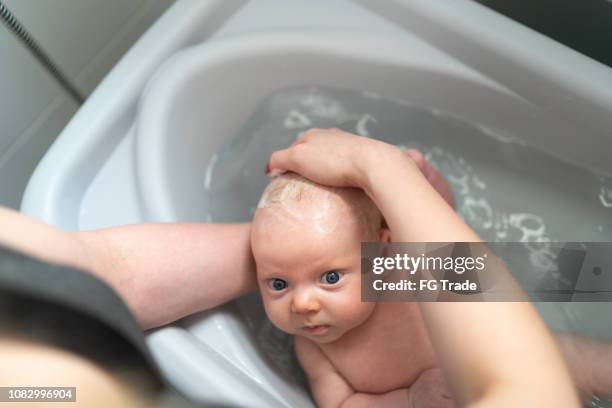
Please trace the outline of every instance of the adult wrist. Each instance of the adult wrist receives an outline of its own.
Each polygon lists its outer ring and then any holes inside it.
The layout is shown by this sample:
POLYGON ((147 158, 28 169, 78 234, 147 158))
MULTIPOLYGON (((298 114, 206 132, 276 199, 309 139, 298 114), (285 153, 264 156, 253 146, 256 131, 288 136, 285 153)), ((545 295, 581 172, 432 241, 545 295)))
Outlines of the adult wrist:
POLYGON ((369 146, 369 154, 365 155, 365 158, 358 163, 361 181, 358 185, 375 201, 375 197, 379 192, 377 188, 388 184, 389 178, 403 180, 415 173, 419 175, 420 171, 414 162, 403 152, 399 148, 377 140, 373 140, 372 146, 369 146))

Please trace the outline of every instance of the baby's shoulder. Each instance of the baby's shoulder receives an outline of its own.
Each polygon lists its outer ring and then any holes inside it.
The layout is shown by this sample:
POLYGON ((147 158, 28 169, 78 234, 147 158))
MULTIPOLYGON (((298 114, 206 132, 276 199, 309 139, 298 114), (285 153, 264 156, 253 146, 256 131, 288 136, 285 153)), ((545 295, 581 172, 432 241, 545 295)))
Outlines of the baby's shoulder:
POLYGON ((316 343, 304 337, 298 336, 294 336, 294 349, 297 358, 308 377, 311 382, 328 374, 337 371, 331 360, 326 356, 316 343))
POLYGON ((296 354, 314 352, 313 349, 317 347, 315 343, 302 336, 294 335, 293 338, 293 347, 296 354))

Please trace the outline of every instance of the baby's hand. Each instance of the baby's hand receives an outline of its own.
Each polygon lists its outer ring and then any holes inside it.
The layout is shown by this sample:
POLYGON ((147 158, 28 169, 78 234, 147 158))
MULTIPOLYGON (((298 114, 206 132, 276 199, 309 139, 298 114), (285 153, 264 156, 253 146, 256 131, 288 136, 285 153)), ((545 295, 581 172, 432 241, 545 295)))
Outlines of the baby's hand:
POLYGON ((341 187, 359 187, 364 188, 371 170, 377 167, 387 167, 392 161, 410 162, 402 152, 394 146, 372 139, 351 134, 338 129, 309 129, 288 148, 273 153, 268 164, 267 172, 272 175, 279 172, 292 171, 320 184, 341 187))
POLYGON ((450 396, 444 377, 440 368, 429 369, 423 372, 412 385, 409 390, 409 408, 451 408, 456 407, 450 396))

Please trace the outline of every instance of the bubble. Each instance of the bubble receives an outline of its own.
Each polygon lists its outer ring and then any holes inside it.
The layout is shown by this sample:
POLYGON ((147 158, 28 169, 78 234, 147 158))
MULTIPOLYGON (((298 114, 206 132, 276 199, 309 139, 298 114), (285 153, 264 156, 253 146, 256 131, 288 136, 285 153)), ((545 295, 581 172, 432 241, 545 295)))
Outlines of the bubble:
POLYGON ((210 160, 208 164, 205 172, 204 187, 205 191, 210 191, 212 176, 213 171, 218 159, 218 153, 215 153, 210 160))
POLYGON ((599 197, 599 199, 602 205, 607 208, 612 208, 612 190, 607 186, 602 186, 600 190, 599 197))
POLYGON ((287 115, 283 122, 284 127, 288 129, 302 128, 311 126, 312 123, 308 116, 302 113, 297 110, 290 110, 287 115))
POLYGON ((489 229, 493 226, 492 215, 492 210, 491 206, 487 200, 483 198, 466 197, 460 211, 466 218, 469 223, 484 229, 489 229))
POLYGON ((486 187, 486 183, 479 178, 475 175, 473 175, 472 178, 472 184, 478 188, 482 190, 484 190, 486 187))
POLYGON ((320 94, 315 90, 313 90, 300 101, 301 106, 308 108, 309 114, 321 118, 326 118, 333 119, 337 121, 342 121, 347 115, 345 108, 337 101, 330 99, 320 94))
POLYGON ((534 214, 524 213, 516 213, 510 215, 508 221, 510 225, 518 229, 523 233, 519 241, 524 242, 535 239, 542 236, 545 230, 545 226, 541 217, 534 214))
POLYGON ((367 128, 367 122, 370 121, 376 122, 376 120, 370 113, 363 115, 358 121, 356 127, 356 133, 362 136, 369 137, 370 135, 367 128))
POLYGON ((507 144, 517 144, 522 146, 526 146, 528 144, 524 140, 520 139, 513 135, 507 134, 499 130, 494 130, 482 125, 476 124, 475 126, 482 132, 492 138, 502 143, 507 144))
POLYGON ((507 228, 508 226, 508 216, 504 213, 498 212, 495 214, 494 221, 494 228, 503 230, 507 228))

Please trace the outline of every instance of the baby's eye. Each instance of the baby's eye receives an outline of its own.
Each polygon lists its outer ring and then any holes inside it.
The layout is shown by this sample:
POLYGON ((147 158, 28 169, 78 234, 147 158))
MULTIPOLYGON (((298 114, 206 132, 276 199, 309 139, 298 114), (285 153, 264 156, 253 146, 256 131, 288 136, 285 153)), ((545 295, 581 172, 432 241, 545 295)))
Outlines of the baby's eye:
POLYGON ((337 271, 331 271, 325 273, 321 276, 321 280, 323 283, 330 284, 336 284, 341 278, 341 273, 337 271))
POLYGON ((287 287, 287 283, 284 279, 275 278, 268 281, 270 288, 276 291, 280 291, 286 288, 287 287))

